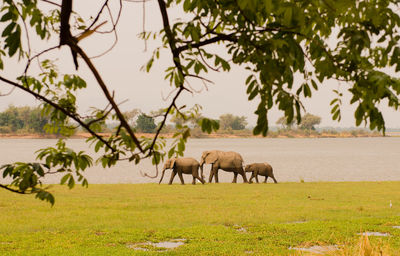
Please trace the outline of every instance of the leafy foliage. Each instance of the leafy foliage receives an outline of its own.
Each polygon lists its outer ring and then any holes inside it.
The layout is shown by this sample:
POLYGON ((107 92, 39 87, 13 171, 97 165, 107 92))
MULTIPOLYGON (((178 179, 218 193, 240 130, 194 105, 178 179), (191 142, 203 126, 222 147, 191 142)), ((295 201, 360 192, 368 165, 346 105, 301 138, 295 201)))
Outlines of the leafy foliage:
MULTIPOLYGON (((191 45, 184 44, 178 48, 184 59, 189 61, 186 67, 192 68, 195 74, 206 73, 208 66, 204 63, 195 69, 192 58, 204 55, 212 58, 213 54, 204 52, 203 46, 216 41, 225 41, 228 53, 234 63, 244 65, 252 74, 246 80, 248 100, 259 99, 259 105, 256 111, 258 122, 254 130, 254 134, 265 133, 268 129, 268 111, 275 105, 283 111, 289 123, 295 117, 300 124, 302 107, 301 97, 312 97, 312 90, 318 90, 318 85, 329 79, 334 79, 347 82, 349 90, 353 95, 352 104, 358 104, 355 116, 357 125, 369 122, 371 130, 375 128, 384 131, 384 119, 378 107, 380 102, 385 99, 390 107, 398 109, 398 98, 400 81, 381 71, 380 68, 392 66, 399 72, 400 64, 398 42, 400 38, 398 31, 400 19, 396 10, 398 1, 367 1, 359 2, 343 0, 339 1, 319 1, 315 0, 286 2, 253 0, 243 1, 198 1, 184 0, 183 5, 184 11, 195 13, 196 17, 189 22, 176 24, 173 31, 177 42, 185 42, 190 39, 191 45), (300 87, 294 83, 294 73, 302 74, 304 80, 300 87)), ((339 119, 339 108, 336 103, 333 107, 334 119, 339 119)))
POLYGON ((138 116, 136 123, 136 127, 138 131, 146 133, 150 133, 154 132, 155 128, 157 127, 155 123, 154 118, 142 114, 138 116))
POLYGON ((44 133, 44 128, 47 123, 49 123, 49 118, 42 115, 41 110, 39 107, 32 108, 27 106, 25 107, 21 107, 9 106, 6 110, 0 113, 0 132, 3 133, 15 132, 22 131, 40 133, 44 133))
POLYGON ((286 117, 284 116, 283 116, 277 120, 276 123, 277 124, 282 126, 288 129, 292 129, 290 128, 295 124, 295 120, 292 120, 292 121, 288 123, 288 121, 286 117))
POLYGON ((316 125, 320 124, 321 120, 321 117, 307 113, 302 118, 302 120, 300 124, 300 128, 302 129, 311 130, 315 130, 315 125, 316 125))
POLYGON ((231 114, 224 114, 219 117, 220 123, 220 127, 225 130, 228 129, 237 130, 241 130, 245 129, 246 125, 247 125, 246 118, 245 116, 235 116, 231 114))
MULTIPOLYGON (((73 0, 61 0, 61 6, 48 1, 27 0, 1 0, 0 16, 2 44, 0 44, 0 69, 6 68, 5 61, 19 61, 24 71, 11 79, 0 75, 0 81, 28 93, 41 102, 44 116, 51 119, 45 128, 48 133, 57 132, 68 137, 79 127, 89 132, 93 136, 87 140, 100 155, 96 162, 107 168, 122 160, 132 161, 137 164, 144 158, 150 158, 155 165, 161 162, 165 156, 182 155, 191 130, 186 122, 180 123, 173 143, 167 148, 164 140, 158 136, 170 116, 181 116, 183 120, 189 120, 195 111, 184 111, 186 105, 178 106, 177 99, 186 91, 192 92, 187 82, 187 78, 196 78, 205 83, 211 82, 205 77, 209 71, 230 71, 232 63, 246 68, 250 74, 244 80, 248 99, 259 101, 255 113, 258 117, 253 133, 266 135, 269 128, 268 113, 275 106, 282 111, 288 124, 295 120, 299 125, 305 112, 302 102, 304 98, 315 97, 314 93, 329 80, 336 80, 341 82, 334 99, 330 99, 333 119, 340 120, 343 91, 348 90, 352 97, 350 103, 356 105, 355 117, 357 125, 368 124, 370 128, 385 132, 385 122, 380 107, 385 104, 398 111, 399 106, 400 80, 384 70, 389 67, 396 72, 400 72, 400 18, 397 11, 400 3, 396 0, 350 1, 315 0, 295 1, 261 0, 224 1, 204 0, 157 0, 164 28, 158 32, 145 32, 140 35, 142 39, 161 39, 161 46, 155 49, 149 61, 142 68, 149 72, 163 49, 170 49, 172 64, 165 71, 165 78, 171 85, 173 95, 168 106, 164 107, 157 124, 139 116, 147 128, 156 129, 153 138, 137 138, 130 119, 120 109, 101 74, 78 42, 84 38, 89 41, 92 34, 101 27, 99 20, 108 19, 112 26, 111 33, 116 31, 122 8, 114 12, 106 0, 100 10, 94 11, 92 23, 87 25, 79 15, 79 10, 72 10, 73 0), (90 114, 79 112, 76 102, 78 92, 86 89, 86 83, 79 75, 79 66, 83 62, 95 76, 99 91, 104 94, 107 101, 104 108, 93 108, 90 114), (56 61, 59 47, 69 47, 78 74, 65 74, 59 71, 56 61), (167 11, 176 6, 190 14, 183 20, 171 21, 167 11), (117 129, 106 138, 99 133, 101 127, 108 119, 117 123, 117 129), (59 38, 59 45, 50 45, 44 50, 35 48, 31 42, 39 40, 44 44, 54 42, 54 36, 59 38), (54 59, 38 58, 51 52, 54 59), (35 70, 29 68, 36 63, 40 64, 35 70), (106 8, 111 10, 107 13, 102 11, 106 8)), ((51 168, 59 168, 68 173, 62 178, 61 183, 75 184, 71 177, 80 177, 84 154, 74 153, 58 142, 55 148, 37 152, 43 159, 54 159, 48 163, 38 163, 41 168, 50 168, 44 175, 49 174, 51 168), (80 164, 71 164, 76 159, 80 164)), ((21 192, 32 191, 42 198, 50 198, 42 188, 40 182, 29 181, 26 188, 25 173, 32 173, 40 178, 39 169, 30 163, 8 164, 7 175, 13 179, 10 185, 0 185, 4 188, 21 192)), ((196 122, 203 131, 211 132, 221 126, 217 120, 196 117, 196 122)))
POLYGON ((82 174, 83 171, 92 165, 92 158, 88 155, 81 151, 77 153, 71 149, 66 147, 64 140, 59 140, 55 148, 51 147, 39 150, 37 157, 38 160, 45 160, 45 163, 26 163, 18 162, 11 164, 7 164, 0 167, 3 171, 3 178, 10 177, 12 181, 9 187, 1 186, 15 192, 23 194, 36 194, 37 198, 48 201, 53 205, 55 201, 54 196, 47 191, 39 187, 38 186, 43 184, 40 179, 49 174, 66 173, 61 179, 61 184, 68 184, 68 188, 74 188, 76 178, 84 187, 89 184, 82 174))

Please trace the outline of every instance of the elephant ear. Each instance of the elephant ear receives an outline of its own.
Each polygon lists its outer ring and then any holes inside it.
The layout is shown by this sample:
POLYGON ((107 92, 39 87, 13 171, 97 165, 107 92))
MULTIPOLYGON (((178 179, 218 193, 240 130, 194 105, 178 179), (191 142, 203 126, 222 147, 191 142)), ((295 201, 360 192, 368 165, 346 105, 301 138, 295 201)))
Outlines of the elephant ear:
POLYGON ((176 158, 171 158, 173 159, 169 159, 169 167, 167 168, 172 169, 173 169, 176 161, 176 158))
POLYGON ((211 164, 217 161, 218 157, 217 153, 215 152, 207 152, 209 153, 205 156, 205 160, 206 164, 211 164))

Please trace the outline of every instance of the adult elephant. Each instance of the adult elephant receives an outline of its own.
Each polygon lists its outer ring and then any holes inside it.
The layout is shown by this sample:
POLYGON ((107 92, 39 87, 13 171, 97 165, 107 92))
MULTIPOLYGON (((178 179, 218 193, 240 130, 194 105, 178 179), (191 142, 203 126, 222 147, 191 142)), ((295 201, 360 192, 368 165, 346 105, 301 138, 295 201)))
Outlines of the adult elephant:
POLYGON ((196 184, 196 179, 197 179, 204 184, 205 182, 203 178, 199 176, 199 174, 198 170, 200 165, 198 161, 196 159, 188 157, 189 158, 171 158, 166 161, 165 161, 162 173, 161 180, 160 178, 159 184, 160 184, 164 176, 165 170, 168 169, 172 169, 171 177, 170 178, 169 185, 171 185, 176 174, 178 174, 179 177, 183 186, 184 182, 182 174, 190 174, 194 177, 193 178, 192 184, 196 184))
POLYGON ((240 154, 236 152, 231 151, 227 152, 216 150, 209 151, 205 151, 202 153, 201 162, 200 160, 201 175, 203 178, 203 167, 204 163, 209 164, 213 164, 210 173, 209 180, 210 184, 214 175, 215 175, 215 182, 217 183, 219 182, 218 177, 218 170, 221 169, 225 171, 234 173, 233 183, 237 183, 237 175, 240 174, 243 178, 243 182, 246 183, 248 182, 245 173, 243 169, 243 160, 240 154))

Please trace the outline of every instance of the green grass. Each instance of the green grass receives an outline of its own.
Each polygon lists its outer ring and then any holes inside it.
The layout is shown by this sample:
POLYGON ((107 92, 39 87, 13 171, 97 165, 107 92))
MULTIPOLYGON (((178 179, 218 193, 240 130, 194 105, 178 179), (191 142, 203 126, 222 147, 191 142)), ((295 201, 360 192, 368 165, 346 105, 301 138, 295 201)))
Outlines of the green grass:
POLYGON ((56 185, 52 189, 56 197, 56 203, 53 207, 30 196, 17 195, 6 191, 0 191, 0 255, 157 255, 161 254, 174 255, 242 255, 249 251, 254 255, 292 255, 297 253, 287 248, 318 244, 335 244, 341 247, 354 247, 360 239, 359 231, 375 231, 391 233, 391 237, 370 237, 371 243, 389 245, 391 255, 400 255, 400 230, 391 227, 400 224, 400 182, 361 182, 325 183, 239 184, 173 185, 140 184, 90 185, 88 189, 78 187, 72 190, 56 185), (187 239, 185 245, 165 252, 160 252, 155 249, 148 251, 137 251, 128 247, 132 244, 149 241, 153 242, 173 240, 179 238, 187 239), (239 227, 244 227, 248 232, 239 232, 239 227), (393 201, 393 207, 389 208, 389 200, 393 201), (294 223, 298 221, 307 221, 304 223, 294 223))

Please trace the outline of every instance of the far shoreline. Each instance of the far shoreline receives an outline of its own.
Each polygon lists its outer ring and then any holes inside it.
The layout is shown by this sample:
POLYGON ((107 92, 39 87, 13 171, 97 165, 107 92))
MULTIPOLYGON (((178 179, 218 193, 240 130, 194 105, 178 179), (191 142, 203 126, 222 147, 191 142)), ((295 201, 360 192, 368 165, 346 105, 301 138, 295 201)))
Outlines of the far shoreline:
MULTIPOLYGON (((294 138, 359 138, 380 137, 400 137, 400 132, 389 132, 385 134, 385 136, 379 133, 374 133, 370 132, 359 134, 353 134, 350 132, 345 131, 343 132, 339 132, 335 134, 329 133, 323 133, 311 134, 307 135, 294 133, 287 135, 275 135, 273 136, 269 135, 265 137, 258 135, 257 136, 246 134, 231 134, 223 133, 201 134, 200 136, 190 137, 192 139, 221 139, 228 138, 226 139, 239 138, 289 138, 287 139, 294 138)), ((66 138, 62 136, 52 134, 18 133, 0 133, 0 139, 53 139, 66 138)), ((80 132, 75 134, 67 138, 71 139, 86 139, 91 137, 91 133, 80 132)), ((136 133, 137 137, 153 138, 155 134, 153 133, 136 133)), ((173 138, 173 133, 163 133, 158 136, 165 138, 173 138)), ((102 136, 107 137, 111 134, 109 133, 101 133, 102 136)))

